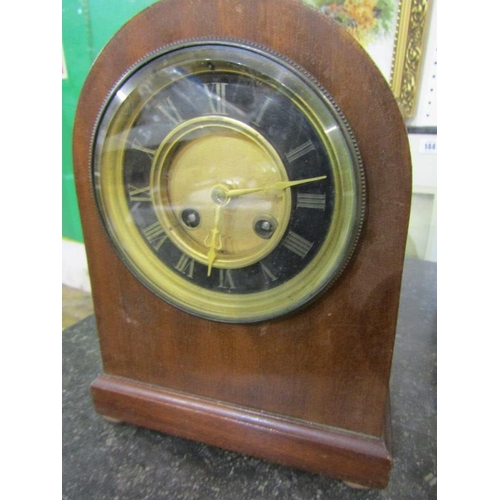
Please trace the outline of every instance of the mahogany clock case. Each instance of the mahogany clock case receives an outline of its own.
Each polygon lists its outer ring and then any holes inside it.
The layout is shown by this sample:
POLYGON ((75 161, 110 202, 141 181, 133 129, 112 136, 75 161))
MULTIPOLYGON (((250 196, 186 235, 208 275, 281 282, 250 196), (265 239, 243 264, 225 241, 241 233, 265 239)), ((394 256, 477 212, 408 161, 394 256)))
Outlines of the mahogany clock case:
POLYGON ((95 409, 106 416, 373 487, 385 487, 391 468, 389 385, 411 194, 411 166, 406 130, 390 88, 363 49, 333 21, 295 0, 169 0, 155 4, 135 17, 116 34, 96 60, 82 90, 74 128, 74 169, 99 335, 104 373, 91 385, 95 409), (335 285, 305 309, 292 315, 254 324, 219 323, 193 316, 167 304, 138 281, 121 261, 105 231, 96 206, 90 172, 94 128, 102 106, 117 81, 141 58, 171 43, 202 37, 240 39, 266 47, 301 65, 319 81, 342 110, 357 141, 364 167, 367 195, 365 224, 355 255, 335 285))

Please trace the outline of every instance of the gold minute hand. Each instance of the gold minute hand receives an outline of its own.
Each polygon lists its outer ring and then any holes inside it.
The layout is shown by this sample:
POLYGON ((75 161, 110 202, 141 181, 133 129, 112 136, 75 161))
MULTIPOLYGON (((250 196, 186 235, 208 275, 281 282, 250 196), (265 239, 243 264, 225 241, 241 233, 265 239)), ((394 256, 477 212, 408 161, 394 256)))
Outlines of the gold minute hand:
POLYGON ((252 188, 234 189, 229 189, 224 193, 227 198, 233 198, 248 194, 259 192, 264 192, 272 190, 283 190, 287 188, 307 183, 309 183, 325 179, 326 176, 317 177, 304 179, 293 181, 278 181, 274 183, 269 185, 252 188))

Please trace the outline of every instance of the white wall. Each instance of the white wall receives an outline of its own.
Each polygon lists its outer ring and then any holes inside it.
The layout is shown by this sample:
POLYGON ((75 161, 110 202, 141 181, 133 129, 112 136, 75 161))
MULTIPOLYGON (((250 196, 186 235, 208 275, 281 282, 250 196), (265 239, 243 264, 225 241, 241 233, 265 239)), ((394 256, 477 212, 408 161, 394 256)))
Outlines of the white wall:
POLYGON ((86 291, 90 291, 90 282, 84 245, 74 241, 63 239, 62 242, 62 283, 68 286, 86 291))
MULTIPOLYGON (((414 257, 437 262, 437 134, 410 133, 409 138, 412 156, 413 168, 413 187, 412 208, 407 249, 407 254, 414 257)), ((428 31, 420 76, 417 105, 414 117, 406 121, 410 131, 422 132, 437 129, 437 0, 432 0, 430 9, 428 31)))

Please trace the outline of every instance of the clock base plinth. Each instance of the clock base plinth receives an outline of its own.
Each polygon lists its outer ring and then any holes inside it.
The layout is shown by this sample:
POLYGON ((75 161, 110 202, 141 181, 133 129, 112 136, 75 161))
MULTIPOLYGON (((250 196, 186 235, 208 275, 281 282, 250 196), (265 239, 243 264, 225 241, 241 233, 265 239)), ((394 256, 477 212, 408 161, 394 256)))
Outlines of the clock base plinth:
POLYGON ((105 417, 152 429, 300 469, 329 476, 369 488, 384 488, 388 483, 392 460, 389 447, 390 411, 387 412, 385 434, 378 438, 284 416, 268 413, 195 396, 104 374, 94 381, 91 388, 95 409, 105 417))

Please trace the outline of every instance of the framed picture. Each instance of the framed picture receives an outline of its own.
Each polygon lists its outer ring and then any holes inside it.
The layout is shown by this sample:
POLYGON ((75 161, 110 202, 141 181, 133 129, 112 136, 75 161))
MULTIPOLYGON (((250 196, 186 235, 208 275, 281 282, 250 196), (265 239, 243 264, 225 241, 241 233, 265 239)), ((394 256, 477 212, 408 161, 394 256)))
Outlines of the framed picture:
POLYGON ((302 0, 307 4, 319 9, 326 15, 333 17, 352 34, 371 56, 389 82, 404 118, 409 118, 413 115, 418 91, 418 80, 423 51, 430 0, 302 0))

